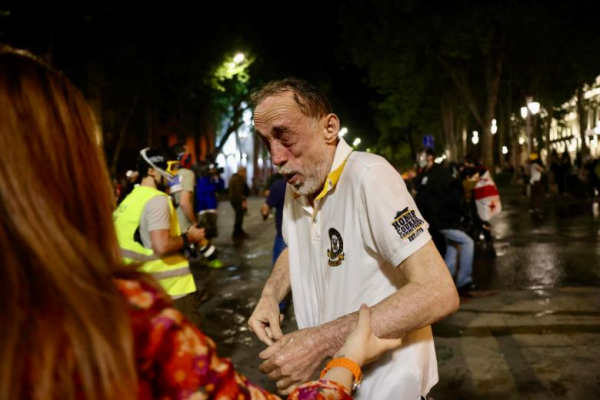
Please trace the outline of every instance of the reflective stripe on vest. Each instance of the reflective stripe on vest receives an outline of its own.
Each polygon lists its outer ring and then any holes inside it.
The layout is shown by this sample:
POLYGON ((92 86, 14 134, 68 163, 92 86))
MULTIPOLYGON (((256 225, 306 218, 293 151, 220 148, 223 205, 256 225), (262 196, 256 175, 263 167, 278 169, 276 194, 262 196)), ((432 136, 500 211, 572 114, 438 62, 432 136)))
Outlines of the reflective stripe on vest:
MULTIPOLYGON (((184 276, 191 273, 189 266, 185 266, 180 268, 167 270, 159 272, 151 272, 151 274, 155 279, 159 280, 167 278, 171 278, 175 277, 184 276)), ((161 259, 155 254, 149 255, 142 255, 126 249, 121 249, 121 253, 125 259, 131 259, 132 261, 145 262, 155 261, 161 259)))
POLYGON ((193 277, 189 268, 189 263, 185 257, 178 253, 169 254, 161 257, 155 254, 152 249, 148 249, 135 240, 135 234, 140 224, 142 213, 147 202, 157 196, 163 196, 167 198, 170 210, 170 236, 180 236, 180 230, 178 220, 169 197, 164 193, 150 187, 138 186, 123 201, 113 214, 117 236, 123 257, 126 263, 137 262, 143 263, 139 269, 144 272, 148 273, 158 280, 168 294, 175 298, 181 297, 186 294, 195 292, 196 288, 193 277))

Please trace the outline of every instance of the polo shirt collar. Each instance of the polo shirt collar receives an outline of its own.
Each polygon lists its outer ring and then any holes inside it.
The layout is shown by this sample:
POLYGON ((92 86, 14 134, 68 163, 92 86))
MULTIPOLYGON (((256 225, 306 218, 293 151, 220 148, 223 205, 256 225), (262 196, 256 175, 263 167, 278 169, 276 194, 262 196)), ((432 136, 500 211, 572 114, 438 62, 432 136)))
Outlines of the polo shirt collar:
POLYGON ((326 179, 323 189, 315 199, 318 200, 324 197, 330 191, 335 187, 339 180, 347 160, 353 149, 347 144, 343 138, 339 138, 334 157, 333 163, 330 171, 326 179))

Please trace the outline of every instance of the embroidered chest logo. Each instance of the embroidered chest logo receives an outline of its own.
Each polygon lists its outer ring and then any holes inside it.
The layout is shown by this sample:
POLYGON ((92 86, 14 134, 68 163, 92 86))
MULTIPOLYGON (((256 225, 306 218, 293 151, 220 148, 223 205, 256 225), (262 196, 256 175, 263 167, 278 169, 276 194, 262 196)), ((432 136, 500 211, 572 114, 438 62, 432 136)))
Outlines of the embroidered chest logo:
POLYGON ((402 239, 407 239, 412 242, 418 236, 424 231, 424 226, 423 228, 424 221, 418 218, 416 214, 415 210, 412 210, 407 207, 403 210, 396 213, 396 216, 392 224, 395 229, 402 239))
POLYGON ((343 250, 343 240, 340 233, 334 228, 329 228, 330 247, 327 251, 328 259, 329 257, 328 264, 329 266, 334 267, 341 265, 345 258, 343 250))

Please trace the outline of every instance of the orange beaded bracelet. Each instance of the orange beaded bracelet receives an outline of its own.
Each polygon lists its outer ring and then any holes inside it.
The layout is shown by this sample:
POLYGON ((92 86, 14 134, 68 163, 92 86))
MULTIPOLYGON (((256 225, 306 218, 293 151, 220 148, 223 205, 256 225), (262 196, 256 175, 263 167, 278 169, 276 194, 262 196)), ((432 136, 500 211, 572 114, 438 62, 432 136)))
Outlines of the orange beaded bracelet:
POLYGON ((322 371, 320 377, 322 379, 330 369, 337 367, 342 367, 347 369, 353 374, 354 378, 354 383, 351 390, 356 390, 360 385, 362 381, 363 375, 360 366, 354 361, 349 358, 345 357, 339 357, 331 360, 327 363, 325 367, 322 371))

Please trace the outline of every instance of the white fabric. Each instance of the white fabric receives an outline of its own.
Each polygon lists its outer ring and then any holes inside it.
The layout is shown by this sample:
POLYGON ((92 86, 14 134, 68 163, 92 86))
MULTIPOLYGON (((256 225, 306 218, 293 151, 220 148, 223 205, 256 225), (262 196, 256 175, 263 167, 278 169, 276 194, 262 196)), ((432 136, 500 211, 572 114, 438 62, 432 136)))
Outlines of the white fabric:
MULTIPOLYGON (((396 267, 432 239, 427 224, 421 216, 401 177, 388 162, 381 157, 367 153, 355 152, 341 139, 337 147, 332 172, 348 158, 339 181, 335 187, 328 178, 326 184, 330 190, 326 196, 315 203, 316 214, 305 197, 294 197, 288 184, 283 219, 283 236, 289 246, 290 274, 295 312, 299 328, 318 326, 358 310, 362 303, 373 306, 397 291, 402 285, 396 267), (341 246, 335 244, 330 234, 331 227, 342 236, 341 246)), ((428 326, 406 336, 401 347, 372 364, 365 367, 363 384, 355 394, 355 399, 417 399, 428 392, 438 379, 437 366, 431 328, 428 326)))
POLYGON ((541 180, 541 172, 539 168, 536 164, 532 164, 530 168, 530 182, 532 185, 536 182, 541 180))

